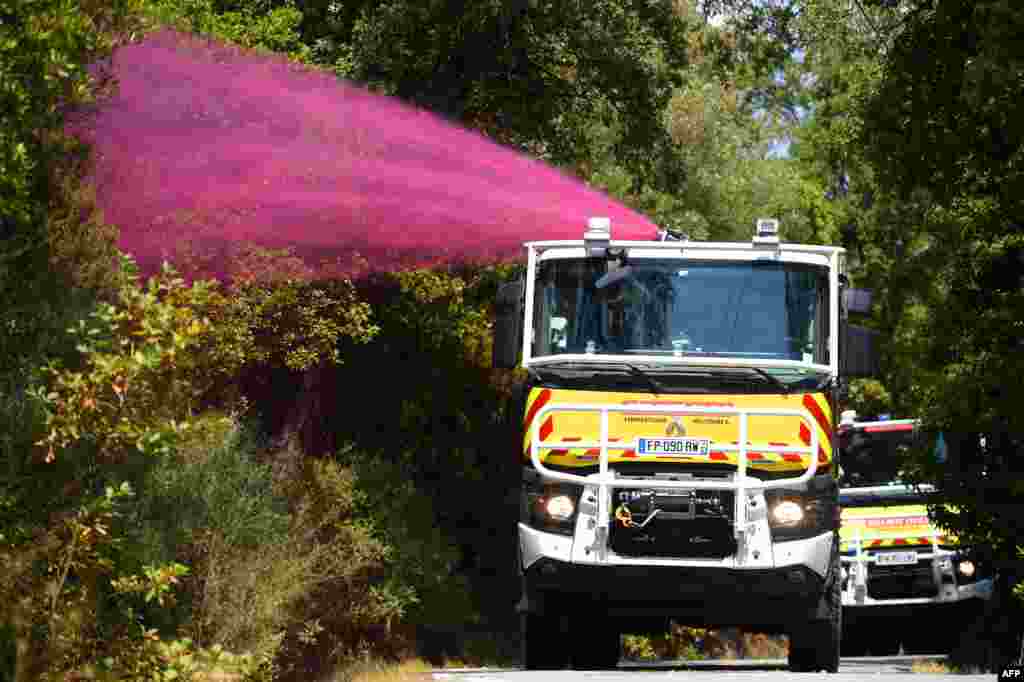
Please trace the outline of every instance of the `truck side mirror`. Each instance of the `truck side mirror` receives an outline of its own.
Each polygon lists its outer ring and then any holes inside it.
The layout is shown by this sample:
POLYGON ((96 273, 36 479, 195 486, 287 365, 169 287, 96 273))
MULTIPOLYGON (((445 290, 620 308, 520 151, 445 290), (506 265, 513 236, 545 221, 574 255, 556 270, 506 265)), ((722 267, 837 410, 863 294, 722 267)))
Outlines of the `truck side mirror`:
POLYGON ((840 358, 840 375, 845 378, 875 377, 880 374, 877 340, 879 332, 868 328, 847 323, 843 325, 841 341, 840 358))
POLYGON ((522 340, 522 326, 524 280, 517 280, 500 285, 497 292, 495 309, 496 315, 494 330, 492 366, 500 369, 514 369, 518 364, 522 340))
POLYGON ((843 290, 843 304, 846 310, 851 313, 866 314, 870 314, 873 302, 873 291, 869 289, 862 289, 848 288, 843 290))

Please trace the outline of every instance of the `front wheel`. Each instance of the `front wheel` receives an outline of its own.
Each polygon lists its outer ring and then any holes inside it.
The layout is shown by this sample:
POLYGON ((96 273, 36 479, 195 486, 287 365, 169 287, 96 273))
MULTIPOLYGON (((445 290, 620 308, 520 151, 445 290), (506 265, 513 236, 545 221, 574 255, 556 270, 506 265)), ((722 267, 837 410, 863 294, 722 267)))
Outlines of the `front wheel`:
POLYGON ((568 664, 568 652, 560 632, 560 618, 556 616, 525 613, 521 615, 522 655, 522 665, 525 670, 563 670, 568 664))
POLYGON ((843 655, 857 657, 866 655, 868 650, 868 633, 866 628, 862 625, 850 625, 848 621, 844 626, 841 649, 843 655))
POLYGON ((621 633, 616 623, 600 616, 595 615, 591 617, 579 616, 575 617, 570 624, 570 634, 572 646, 571 663, 573 669, 582 670, 591 670, 612 669, 617 667, 621 652, 621 633))
POLYGON ((897 620, 893 622, 879 623, 872 629, 868 644, 869 653, 873 656, 894 656, 900 653, 901 637, 897 625, 901 622, 897 620))
POLYGON ((829 584, 822 598, 826 613, 826 618, 811 621, 792 628, 789 637, 789 650, 788 663, 791 672, 814 672, 823 671, 831 673, 838 673, 840 654, 840 644, 842 636, 842 613, 838 555, 836 555, 831 572, 829 584))

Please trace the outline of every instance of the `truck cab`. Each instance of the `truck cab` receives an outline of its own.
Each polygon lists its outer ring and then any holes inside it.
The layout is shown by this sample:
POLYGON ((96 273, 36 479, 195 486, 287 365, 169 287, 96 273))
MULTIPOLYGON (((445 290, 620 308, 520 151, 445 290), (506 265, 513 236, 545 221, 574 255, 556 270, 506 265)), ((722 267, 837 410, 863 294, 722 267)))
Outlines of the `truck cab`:
POLYGON ((499 290, 494 365, 526 370, 521 392, 522 442, 516 446, 523 467, 517 529, 524 667, 530 669, 613 667, 619 659, 621 633, 666 632, 669 622, 710 627, 737 627, 790 635, 789 667, 794 671, 837 671, 841 636, 838 456, 834 448, 836 390, 841 373, 859 371, 843 359, 851 345, 842 308, 843 248, 780 242, 777 221, 760 221, 750 242, 718 243, 685 240, 615 241, 605 220, 593 219, 581 241, 528 242, 525 276, 499 290))

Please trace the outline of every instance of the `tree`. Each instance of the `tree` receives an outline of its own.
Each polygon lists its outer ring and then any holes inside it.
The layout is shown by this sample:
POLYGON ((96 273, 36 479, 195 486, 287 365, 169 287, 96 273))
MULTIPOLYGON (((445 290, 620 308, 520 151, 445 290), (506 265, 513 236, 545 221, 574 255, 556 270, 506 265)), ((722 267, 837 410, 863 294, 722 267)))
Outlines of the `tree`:
MULTIPOLYGON (((1024 419, 1019 408, 1024 375, 1019 343, 1024 327, 1024 282, 1020 281, 1022 240, 1019 221, 1024 207, 1024 177, 1020 171, 1024 138, 1024 49, 1016 38, 1024 27, 1024 12, 1009 0, 942 0, 906 3, 906 17, 889 50, 877 90, 865 105, 862 141, 878 177, 901 197, 914 198, 928 205, 922 227, 937 266, 933 272, 941 305, 928 305, 923 334, 913 343, 918 353, 913 395, 930 430, 945 432, 950 456, 943 467, 922 456, 916 465, 918 478, 938 483, 942 500, 953 504, 956 514, 937 504, 932 513, 966 543, 984 551, 984 559, 1012 568, 1020 558, 1019 531, 1022 522, 1024 419)), ((1014 571, 1006 569, 1003 589, 1008 589, 1014 571)))
POLYGON ((307 25, 306 40, 335 48, 322 53, 342 74, 491 133, 505 142, 527 149, 558 165, 570 165, 589 157, 585 129, 589 122, 605 117, 618 123, 613 155, 632 171, 637 187, 675 188, 682 179, 682 170, 660 117, 686 62, 685 23, 669 1, 607 0, 585 3, 516 0, 477 2, 393 0, 328 6, 324 23, 307 25))
POLYGON ((102 68, 90 72, 89 65, 98 65, 126 35, 136 0, 92 1, 58 0, 0 1, 0 111, 4 111, 0 135, 0 307, 5 311, 0 333, 0 372, 24 368, 31 357, 57 348, 70 313, 88 304, 88 297, 69 295, 69 284, 93 290, 111 287, 116 264, 112 231, 98 220, 81 179, 87 169, 87 151, 65 132, 71 112, 102 97, 107 85, 102 68))

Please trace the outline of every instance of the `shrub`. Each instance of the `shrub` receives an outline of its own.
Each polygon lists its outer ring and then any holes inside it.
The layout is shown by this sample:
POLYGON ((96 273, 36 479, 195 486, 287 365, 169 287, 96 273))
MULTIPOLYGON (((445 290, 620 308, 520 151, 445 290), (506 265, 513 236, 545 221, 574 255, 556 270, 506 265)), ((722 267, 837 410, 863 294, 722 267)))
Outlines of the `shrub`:
POLYGON ((197 417, 189 431, 172 454, 154 461, 141 484, 140 500, 135 509, 148 551, 153 560, 172 560, 180 557, 180 550, 192 542, 200 542, 210 534, 217 535, 219 543, 229 547, 252 548, 281 541, 287 535, 289 520, 286 498, 275 491, 270 466, 259 462, 261 446, 253 427, 241 424, 238 417, 209 412, 197 417))
POLYGON ((351 285, 340 282, 330 290, 289 280, 269 283, 246 281, 229 290, 208 281, 187 286, 169 267, 142 287, 133 264, 124 258, 117 292, 69 331, 76 354, 50 360, 34 384, 3 400, 3 418, 14 427, 3 443, 6 470, 0 471, 0 599, 11 605, 0 624, 14 638, 14 676, 19 682, 88 669, 113 674, 152 675, 193 665, 213 637, 201 631, 197 643, 173 639, 195 605, 201 615, 215 610, 208 592, 233 580, 236 586, 216 594, 239 613, 251 606, 245 626, 230 632, 218 622, 219 638, 251 648, 265 664, 285 635, 288 604, 306 596, 313 587, 347 570, 347 544, 312 542, 290 525, 282 495, 272 496, 270 470, 256 463, 237 426, 214 414, 199 417, 202 407, 237 400, 229 385, 243 367, 279 362, 293 369, 340 360, 334 348, 342 336, 358 343, 373 334, 365 306, 356 301, 351 285), (289 588, 273 607, 244 576, 252 566, 266 567, 268 590, 289 588), (175 605, 173 590, 188 568, 170 561, 182 554, 196 563, 186 602, 175 605), (17 409, 18 398, 29 407, 17 409))

